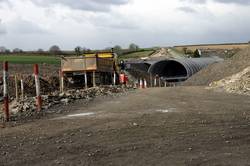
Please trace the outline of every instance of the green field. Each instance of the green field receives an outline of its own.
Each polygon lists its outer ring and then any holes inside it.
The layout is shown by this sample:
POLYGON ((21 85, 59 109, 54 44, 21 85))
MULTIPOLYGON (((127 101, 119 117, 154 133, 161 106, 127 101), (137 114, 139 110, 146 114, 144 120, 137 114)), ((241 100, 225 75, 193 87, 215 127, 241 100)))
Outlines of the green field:
MULTIPOLYGON (((60 64, 60 57, 58 57, 51 55, 46 56, 46 55, 20 54, 0 54, 0 62, 7 61, 10 63, 17 64, 60 64)), ((139 58, 146 57, 147 57, 153 53, 154 53, 154 50, 151 49, 151 50, 140 51, 126 54, 122 55, 119 56, 119 59, 139 58)))
POLYGON ((122 59, 137 58, 147 57, 153 53, 155 51, 151 50, 146 50, 148 51, 141 51, 128 54, 122 55, 118 58, 122 59))
POLYGON ((169 54, 173 56, 171 57, 178 58, 176 59, 181 58, 185 58, 189 56, 185 55, 186 54, 182 51, 174 48, 169 48, 168 51, 169 54))
POLYGON ((0 62, 7 61, 10 63, 21 64, 44 64, 42 63, 49 64, 60 64, 60 58, 52 56, 47 56, 31 55, 0 55, 0 62))

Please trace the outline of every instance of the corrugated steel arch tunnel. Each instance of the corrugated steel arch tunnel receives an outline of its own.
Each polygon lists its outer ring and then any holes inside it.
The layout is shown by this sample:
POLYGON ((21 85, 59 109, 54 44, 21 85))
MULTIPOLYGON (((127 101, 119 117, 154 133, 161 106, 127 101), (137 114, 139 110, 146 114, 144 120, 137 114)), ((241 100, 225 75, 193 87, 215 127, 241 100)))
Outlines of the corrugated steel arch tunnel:
POLYGON ((143 72, 148 72, 149 69, 152 64, 156 62, 156 61, 139 61, 134 62, 126 62, 126 66, 128 67, 129 65, 129 69, 134 69, 139 70, 143 72))
POLYGON ((156 62, 150 66, 148 72, 154 76, 157 75, 167 80, 185 80, 208 65, 217 62, 222 61, 222 59, 216 58, 184 58, 182 59, 177 59, 163 60, 156 62))

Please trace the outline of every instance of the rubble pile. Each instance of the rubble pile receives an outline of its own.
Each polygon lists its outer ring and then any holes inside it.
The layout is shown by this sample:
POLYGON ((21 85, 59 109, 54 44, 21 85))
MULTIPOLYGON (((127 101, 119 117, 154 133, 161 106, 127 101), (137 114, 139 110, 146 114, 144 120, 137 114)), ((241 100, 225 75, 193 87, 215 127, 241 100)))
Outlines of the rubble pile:
MULTIPOLYGON (((15 79, 12 77, 10 77, 8 83, 8 88, 9 94, 12 94, 9 96, 14 96, 15 94, 15 79)), ((0 81, 0 97, 2 101, 3 91, 3 79, 1 76, 0 81)))
MULTIPOLYGON (((59 90, 59 78, 54 76, 49 76, 45 77, 40 77, 40 85, 41 89, 40 89, 42 94, 48 94, 54 92, 55 90, 59 90)), ((36 93, 35 88, 35 83, 34 76, 30 75, 23 75, 24 90, 25 96, 35 96, 36 93)), ((9 77, 8 87, 9 91, 9 95, 12 97, 15 96, 15 79, 12 75, 11 77, 9 77)), ((3 90, 3 82, 1 78, 0 80, 0 96, 2 96, 3 90)), ((20 92, 20 82, 21 78, 18 78, 18 82, 19 94, 20 92)))
MULTIPOLYGON (((42 94, 47 94, 59 89, 59 79, 55 77, 45 77, 41 78, 40 76, 40 89, 42 94)), ((24 85, 25 95, 32 96, 34 96, 36 94, 35 87, 35 81, 33 76, 28 76, 24 78, 24 85)))
POLYGON ((221 89, 227 91, 225 92, 241 94, 250 95, 250 67, 247 67, 247 68, 240 72, 236 74, 226 78, 219 81, 212 82, 209 86, 214 89, 221 89))
MULTIPOLYGON (((89 101, 93 99, 98 96, 110 96, 123 93, 129 90, 130 88, 119 87, 109 86, 105 86, 101 87, 95 87, 87 89, 75 90, 77 89, 65 91, 64 93, 60 93, 59 91, 56 91, 48 95, 44 95, 42 96, 43 102, 43 109, 45 113, 52 107, 57 105, 59 106, 63 105, 67 105, 77 100, 82 99, 89 101)), ((24 118, 33 116, 36 112, 36 102, 35 97, 27 97, 22 101, 18 102, 14 101, 10 104, 10 108, 12 116, 12 120, 16 120, 20 118, 20 117, 24 118)))

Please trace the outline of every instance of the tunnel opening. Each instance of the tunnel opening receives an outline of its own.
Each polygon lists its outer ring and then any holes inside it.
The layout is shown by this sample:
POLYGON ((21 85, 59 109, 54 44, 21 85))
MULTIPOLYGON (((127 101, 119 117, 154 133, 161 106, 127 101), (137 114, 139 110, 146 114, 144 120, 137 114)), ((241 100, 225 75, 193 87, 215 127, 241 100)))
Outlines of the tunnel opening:
POLYGON ((175 81, 177 80, 186 79, 188 75, 187 71, 183 64, 182 64, 179 62, 172 60, 164 60, 166 61, 161 61, 154 64, 149 70, 150 73, 154 75, 158 75, 158 76, 163 78, 163 79, 175 81))

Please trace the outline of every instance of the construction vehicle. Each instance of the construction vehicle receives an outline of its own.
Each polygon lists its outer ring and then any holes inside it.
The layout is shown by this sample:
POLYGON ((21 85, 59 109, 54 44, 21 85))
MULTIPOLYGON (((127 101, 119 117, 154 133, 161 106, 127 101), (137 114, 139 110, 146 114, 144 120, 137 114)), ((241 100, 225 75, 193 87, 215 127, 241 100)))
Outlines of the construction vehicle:
POLYGON ((70 84, 79 85, 92 86, 101 85, 116 84, 118 79, 119 67, 117 60, 117 56, 115 53, 111 52, 99 52, 95 53, 89 53, 83 54, 80 56, 67 57, 63 57, 61 60, 61 70, 63 74, 64 78, 66 78, 70 84))

